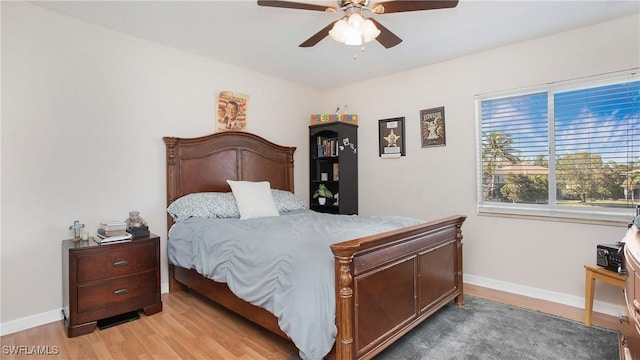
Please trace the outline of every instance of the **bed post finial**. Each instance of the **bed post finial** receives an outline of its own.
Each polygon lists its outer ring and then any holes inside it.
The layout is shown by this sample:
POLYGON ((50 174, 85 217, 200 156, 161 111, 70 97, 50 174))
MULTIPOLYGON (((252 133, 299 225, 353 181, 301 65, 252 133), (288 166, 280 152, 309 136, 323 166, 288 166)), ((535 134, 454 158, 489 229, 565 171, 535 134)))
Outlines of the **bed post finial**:
POLYGON ((336 359, 339 360, 355 359, 354 336, 354 315, 353 280, 351 266, 355 249, 350 249, 342 253, 338 254, 334 249, 336 272, 336 312, 340 316, 336 318, 336 323, 338 330, 336 341, 336 359))
MULTIPOLYGON (((167 174, 167 206, 171 204, 175 199, 177 194, 175 177, 177 169, 176 168, 176 147, 178 143, 178 138, 174 137, 163 137, 166 146, 167 174)), ((168 224, 169 228, 171 226, 171 222, 169 220, 168 224)))
POLYGON ((167 154, 167 164, 170 165, 174 165, 175 163, 175 147, 177 143, 177 138, 173 137, 163 137, 163 139, 166 145, 167 154))

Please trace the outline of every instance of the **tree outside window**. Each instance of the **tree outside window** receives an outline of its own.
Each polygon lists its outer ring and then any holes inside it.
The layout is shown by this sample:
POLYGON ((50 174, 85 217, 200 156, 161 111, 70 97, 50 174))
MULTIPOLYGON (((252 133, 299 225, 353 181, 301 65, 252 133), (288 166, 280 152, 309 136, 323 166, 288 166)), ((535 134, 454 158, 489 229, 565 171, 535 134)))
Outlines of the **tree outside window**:
POLYGON ((486 97, 477 99, 481 168, 477 171, 481 179, 478 183, 479 211, 500 209, 521 214, 523 209, 544 214, 562 213, 563 217, 573 210, 615 214, 640 204, 640 82, 637 75, 597 85, 589 84, 560 84, 533 92, 496 97, 486 97))

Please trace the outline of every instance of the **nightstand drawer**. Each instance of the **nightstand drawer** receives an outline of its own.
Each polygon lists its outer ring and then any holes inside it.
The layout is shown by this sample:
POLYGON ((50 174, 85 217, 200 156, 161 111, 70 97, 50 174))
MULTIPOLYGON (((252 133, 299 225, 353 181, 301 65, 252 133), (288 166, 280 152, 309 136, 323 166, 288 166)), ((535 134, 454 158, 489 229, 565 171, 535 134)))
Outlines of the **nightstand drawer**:
POLYGON ((102 245, 104 251, 96 252, 78 256, 78 283, 106 279, 115 276, 119 276, 131 274, 153 269, 157 266, 157 262, 155 250, 155 244, 149 242, 145 244, 139 244, 124 247, 117 245, 102 245), (105 248, 110 246, 114 248, 105 248))
POLYGON ((148 297, 158 292, 155 271, 150 271, 141 274, 110 280, 89 285, 78 286, 78 312, 80 313, 101 308, 106 308, 130 301, 138 297, 148 297))

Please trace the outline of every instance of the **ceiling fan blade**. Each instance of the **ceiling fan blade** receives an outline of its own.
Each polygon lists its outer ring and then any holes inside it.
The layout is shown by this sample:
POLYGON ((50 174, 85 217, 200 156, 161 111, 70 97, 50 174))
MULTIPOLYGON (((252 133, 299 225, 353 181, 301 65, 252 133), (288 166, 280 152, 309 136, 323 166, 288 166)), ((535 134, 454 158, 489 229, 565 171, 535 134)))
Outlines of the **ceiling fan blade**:
POLYGON ((376 20, 372 18, 369 18, 381 32, 376 38, 377 41, 387 49, 395 46, 401 43, 403 41, 398 36, 382 25, 376 20))
POLYGON ((300 3, 288 1, 282 1, 274 0, 276 1, 264 0, 258 0, 257 3, 259 6, 276 7, 281 8, 298 9, 320 11, 333 12, 337 11, 337 7, 329 7, 321 5, 313 4, 300 3))
POLYGON ((457 6, 459 0, 393 0, 389 1, 376 3, 370 8, 376 13, 380 14, 404 12, 439 9, 448 8, 453 8, 457 6))
POLYGON ((339 19, 334 21, 321 30, 299 45, 299 47, 311 47, 315 45, 327 36, 329 35, 329 31, 331 30, 334 25, 339 19))

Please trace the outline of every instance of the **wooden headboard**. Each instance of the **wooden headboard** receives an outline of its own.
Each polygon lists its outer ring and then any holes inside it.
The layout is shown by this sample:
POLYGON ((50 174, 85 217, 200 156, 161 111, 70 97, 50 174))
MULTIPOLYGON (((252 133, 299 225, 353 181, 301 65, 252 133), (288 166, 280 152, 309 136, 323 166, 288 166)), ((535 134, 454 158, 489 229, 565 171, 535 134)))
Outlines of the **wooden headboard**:
POLYGON ((294 188, 293 155, 296 148, 277 145, 257 135, 244 132, 229 131, 196 138, 163 137, 166 147, 167 175, 167 206, 176 199, 187 194, 199 192, 227 192, 231 191, 226 180, 269 181, 274 189, 287 190, 293 192, 294 188))

